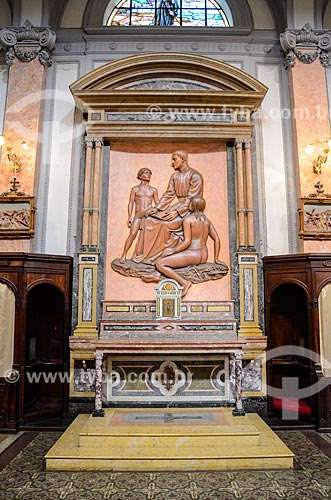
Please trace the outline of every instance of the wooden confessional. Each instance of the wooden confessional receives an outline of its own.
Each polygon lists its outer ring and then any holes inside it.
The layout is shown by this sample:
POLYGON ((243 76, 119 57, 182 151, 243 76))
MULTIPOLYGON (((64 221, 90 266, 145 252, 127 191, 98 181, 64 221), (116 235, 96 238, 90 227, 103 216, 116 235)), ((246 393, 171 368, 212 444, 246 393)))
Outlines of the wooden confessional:
MULTIPOLYGON (((47 418, 61 415, 67 410, 69 381, 64 378, 69 369, 69 342, 71 311, 72 257, 35 254, 14 253, 8 254, 0 253, 0 285, 9 287, 15 301, 15 317, 13 329, 13 348, 12 359, 13 379, 17 378, 17 382, 11 382, 3 372, 0 381, 0 429, 17 430, 24 423, 43 420, 47 418)), ((0 342, 6 342, 6 338, 1 338, 0 342)))
MULTIPOLYGON (((264 257, 265 299, 265 326, 268 339, 268 350, 267 379, 269 387, 278 389, 282 387, 283 379, 294 377, 298 379, 299 391, 304 397, 300 399, 298 404, 299 418, 316 426, 319 431, 329 431, 331 427, 331 415, 330 380, 325 375, 318 359, 314 359, 314 353, 321 354, 323 339, 320 334, 320 317, 319 298, 322 291, 331 281, 331 255, 325 254, 295 254, 288 255, 264 257), (317 390, 316 385, 319 381, 323 390, 317 390)), ((278 398, 270 396, 271 389, 269 393, 269 410, 276 413, 283 408, 278 398)))

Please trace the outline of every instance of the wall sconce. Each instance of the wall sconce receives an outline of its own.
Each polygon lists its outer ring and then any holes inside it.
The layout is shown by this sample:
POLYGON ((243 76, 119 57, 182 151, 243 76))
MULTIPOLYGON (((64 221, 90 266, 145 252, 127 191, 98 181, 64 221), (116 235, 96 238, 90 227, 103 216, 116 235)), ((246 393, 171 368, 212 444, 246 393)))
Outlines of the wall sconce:
POLYGON ((310 143, 305 149, 305 153, 312 155, 315 151, 315 145, 317 149, 317 156, 313 163, 313 171, 318 175, 320 175, 322 171, 322 165, 326 163, 331 147, 331 137, 324 141, 317 141, 310 143))

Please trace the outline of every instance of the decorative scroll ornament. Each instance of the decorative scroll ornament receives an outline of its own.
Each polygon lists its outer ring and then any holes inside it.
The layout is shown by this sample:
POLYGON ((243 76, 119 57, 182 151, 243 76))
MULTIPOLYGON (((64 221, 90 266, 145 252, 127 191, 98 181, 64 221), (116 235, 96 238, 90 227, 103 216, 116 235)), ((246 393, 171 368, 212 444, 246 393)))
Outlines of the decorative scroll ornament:
POLYGON ((10 66, 12 65, 16 57, 23 62, 29 62, 38 57, 41 64, 48 67, 52 66, 51 53, 55 45, 56 37, 55 32, 49 28, 35 28, 28 19, 22 27, 6 27, 0 30, 0 45, 7 50, 6 55, 6 64, 10 66))
POLYGON ((311 25, 308 23, 304 25, 301 31, 293 31, 287 30, 283 33, 280 34, 280 41, 281 47, 285 55, 284 64, 286 69, 295 66, 296 59, 298 59, 305 64, 311 64, 319 58, 322 66, 326 67, 330 65, 330 58, 329 53, 331 50, 331 31, 320 33, 314 32, 311 25), (307 49, 307 51, 303 52, 299 49, 307 49))

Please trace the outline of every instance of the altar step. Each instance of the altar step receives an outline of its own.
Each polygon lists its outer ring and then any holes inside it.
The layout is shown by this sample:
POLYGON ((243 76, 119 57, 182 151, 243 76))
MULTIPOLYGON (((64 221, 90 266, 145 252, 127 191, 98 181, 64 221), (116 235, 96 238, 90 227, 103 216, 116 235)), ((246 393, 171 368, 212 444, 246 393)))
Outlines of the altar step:
POLYGON ((79 415, 46 456, 46 469, 51 470, 114 470, 157 471, 161 470, 184 471, 203 470, 292 468, 294 455, 256 414, 249 414, 244 417, 233 417, 230 409, 167 409, 110 409, 105 411, 105 417, 97 418, 87 415, 79 415), (169 424, 169 415, 173 422, 169 424), (203 415, 199 420, 198 414, 203 415))

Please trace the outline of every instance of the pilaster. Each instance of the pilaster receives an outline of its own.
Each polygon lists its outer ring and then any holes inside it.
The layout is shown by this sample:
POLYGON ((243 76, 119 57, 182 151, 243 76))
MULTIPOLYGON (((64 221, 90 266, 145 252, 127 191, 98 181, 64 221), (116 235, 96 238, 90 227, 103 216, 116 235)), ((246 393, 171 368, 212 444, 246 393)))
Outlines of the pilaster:
MULTIPOLYGON (((30 196, 36 196, 37 177, 40 145, 40 138, 42 131, 42 121, 46 72, 48 67, 52 65, 51 54, 54 47, 56 36, 54 32, 48 28, 35 27, 27 20, 22 27, 7 27, 0 30, 0 46, 6 50, 6 62, 10 68, 8 82, 8 88, 3 137, 6 141, 2 149, 2 154, 0 172, 0 192, 7 192, 10 186, 10 180, 15 176, 19 182, 19 189, 24 193, 30 196)), ((31 239, 29 242, 15 241, 15 251, 32 251, 31 239)), ((6 241, 1 241, 0 250, 6 251, 8 246, 6 241)))
POLYGON ((78 303, 78 323, 73 336, 89 336, 98 337, 97 318, 96 314, 97 308, 97 278, 98 272, 99 252, 86 252, 79 254, 79 280, 78 303))
POLYGON ((246 252, 242 251, 238 254, 239 276, 240 310, 240 322, 238 336, 257 336, 264 335, 259 325, 258 318, 258 281, 257 276, 258 254, 254 252, 246 252))
POLYGON ((74 333, 75 336, 90 336, 94 337, 98 335, 97 319, 96 315, 97 307, 97 294, 99 251, 100 225, 101 191, 103 140, 102 138, 86 137, 85 142, 86 151, 83 208, 82 233, 82 251, 79 256, 79 281, 78 304, 78 323, 74 333))
MULTIPOLYGON (((301 30, 287 30, 280 35, 280 41, 284 56, 284 64, 288 73, 292 110, 291 108, 294 151, 295 155, 295 164, 297 175, 297 187, 298 209, 300 198, 309 197, 310 193, 314 192, 315 185, 319 181, 323 184, 325 192, 331 192, 331 178, 325 167, 320 174, 314 172, 313 164, 320 152, 317 147, 312 155, 307 150, 307 146, 314 143, 327 141, 330 136, 329 108, 325 67, 329 66, 330 62, 331 40, 331 31, 315 32, 310 24, 306 24, 301 30)), ((300 241, 300 250, 306 253, 321 251, 321 243, 317 240, 304 240, 300 241)), ((331 251, 331 242, 323 243, 323 251, 331 251)))

